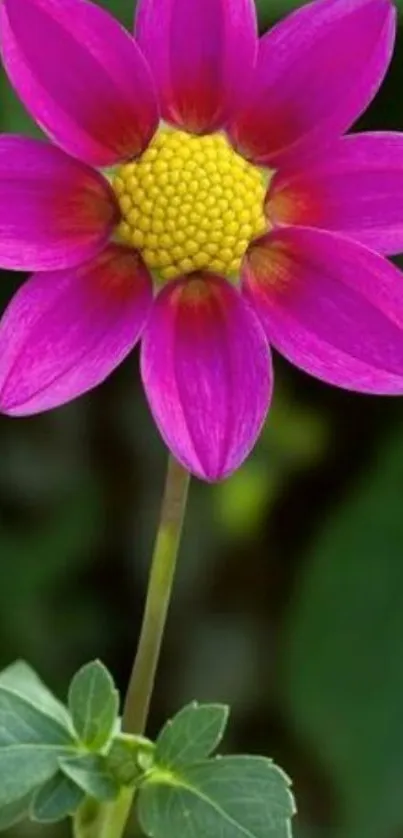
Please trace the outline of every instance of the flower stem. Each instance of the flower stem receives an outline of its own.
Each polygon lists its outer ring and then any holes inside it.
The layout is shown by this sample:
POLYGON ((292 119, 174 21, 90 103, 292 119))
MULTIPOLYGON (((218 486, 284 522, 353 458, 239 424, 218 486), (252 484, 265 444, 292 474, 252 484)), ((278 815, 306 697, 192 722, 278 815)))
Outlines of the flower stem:
MULTIPOLYGON (((140 638, 127 693, 124 708, 122 727, 126 733, 143 734, 146 726, 171 595, 181 536, 190 479, 189 473, 170 456, 160 518, 152 560, 148 589, 140 638)), ((96 818, 87 831, 80 827, 76 819, 75 838, 120 838, 124 831, 133 801, 134 793, 132 789, 126 787, 115 802, 101 806, 96 818)))
POLYGON ((143 734, 145 729, 169 606, 181 536, 189 484, 189 473, 170 456, 168 464, 168 468, 159 526, 152 561, 147 598, 139 643, 125 702, 123 718, 123 730, 128 733, 143 734))

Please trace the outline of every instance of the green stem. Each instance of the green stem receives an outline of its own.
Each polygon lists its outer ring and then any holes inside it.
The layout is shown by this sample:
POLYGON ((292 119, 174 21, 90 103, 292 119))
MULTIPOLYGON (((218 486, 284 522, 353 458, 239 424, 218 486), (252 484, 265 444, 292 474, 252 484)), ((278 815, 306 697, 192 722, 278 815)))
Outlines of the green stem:
POLYGON ((145 729, 163 637, 171 595, 182 530, 189 485, 189 473, 171 457, 169 461, 163 502, 152 562, 146 604, 138 649, 131 676, 125 703, 123 718, 123 730, 128 733, 143 734, 145 729))
MULTIPOLYGON (((143 734, 145 730, 171 595, 182 530, 190 477, 186 471, 170 456, 160 518, 152 561, 147 595, 141 633, 124 706, 122 727, 125 732, 135 734, 143 734)), ((120 838, 126 826, 134 796, 132 789, 124 789, 116 802, 101 806, 95 820, 85 830, 75 823, 75 838, 120 838)))

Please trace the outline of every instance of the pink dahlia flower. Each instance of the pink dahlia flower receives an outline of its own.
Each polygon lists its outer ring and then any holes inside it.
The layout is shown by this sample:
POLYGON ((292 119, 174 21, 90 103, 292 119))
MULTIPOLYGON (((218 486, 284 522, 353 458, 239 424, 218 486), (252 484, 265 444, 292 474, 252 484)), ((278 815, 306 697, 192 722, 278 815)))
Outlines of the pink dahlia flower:
POLYGON ((153 416, 168 447, 190 471, 211 481, 225 477, 241 464, 255 443, 268 409, 272 389, 271 346, 302 369, 330 383, 362 392, 395 394, 403 392, 403 279, 383 255, 403 250, 403 136, 392 132, 341 137, 368 105, 382 81, 392 53, 396 15, 389 0, 317 0, 299 10, 258 40, 253 0, 140 0, 134 38, 104 11, 86 0, 2 0, 0 7, 1 50, 4 66, 23 103, 53 143, 7 135, 0 138, 0 265, 35 272, 10 303, 0 326, 0 408, 14 416, 43 411, 72 399, 100 383, 124 359, 141 337, 141 375, 153 416))

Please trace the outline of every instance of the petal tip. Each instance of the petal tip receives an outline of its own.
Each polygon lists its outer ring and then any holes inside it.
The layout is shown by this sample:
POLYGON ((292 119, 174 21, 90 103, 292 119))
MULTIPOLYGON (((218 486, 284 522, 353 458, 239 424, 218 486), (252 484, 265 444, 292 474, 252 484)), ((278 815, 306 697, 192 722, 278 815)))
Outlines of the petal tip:
POLYGON ((76 269, 36 274, 22 286, 11 301, 0 323, 0 410, 9 415, 26 415, 42 412, 66 403, 101 384, 126 357, 140 338, 152 304, 151 278, 134 252, 111 244, 95 259, 76 269))
POLYGON ((212 483, 224 479, 239 467, 249 454, 261 430, 271 398, 272 379, 269 347, 256 316, 236 290, 220 277, 202 274, 197 277, 178 280, 162 291, 156 303, 143 338, 141 360, 142 377, 151 410, 164 441, 181 463, 195 475, 212 483))
POLYGON ((4 66, 15 89, 33 117, 48 135, 70 154, 92 165, 100 167, 112 165, 122 159, 139 154, 144 149, 157 125, 159 116, 153 81, 148 65, 133 38, 105 9, 87 0, 8 0, 0 4, 0 45, 4 66))

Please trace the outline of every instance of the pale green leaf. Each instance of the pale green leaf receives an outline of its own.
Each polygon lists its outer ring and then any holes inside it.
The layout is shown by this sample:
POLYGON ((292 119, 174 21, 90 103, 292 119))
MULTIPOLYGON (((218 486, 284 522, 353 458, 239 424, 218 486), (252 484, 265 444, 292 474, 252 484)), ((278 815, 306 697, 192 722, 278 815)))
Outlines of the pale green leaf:
POLYGON ((110 674, 100 661, 93 661, 85 666, 76 673, 70 685, 68 703, 75 729, 80 739, 86 746, 95 750, 101 749, 109 740, 114 729, 119 710, 119 698, 110 674))
POLYGON ((294 812, 294 805, 287 776, 269 760, 262 757, 236 756, 219 758, 194 764, 179 772, 155 770, 140 789, 138 799, 138 814, 142 830, 152 838, 212 838, 290 838, 290 820, 294 812))
POLYGON ((32 791, 30 793, 21 798, 1 807, 0 812, 0 832, 7 830, 14 825, 28 818, 29 814, 30 806, 32 799, 32 791))
POLYGON ((67 755, 70 750, 59 746, 30 744, 16 744, 0 747, 0 808, 20 799, 37 787, 46 782, 57 772, 59 766, 58 761, 60 757, 67 755))
POLYGON ((0 687, 4 687, 28 699, 46 714, 51 716, 67 728, 69 728, 69 715, 66 708, 52 693, 42 681, 34 670, 24 660, 17 660, 12 664, 0 673, 0 687))
POLYGON ((0 686, 0 807, 22 798, 39 785, 47 781, 58 769, 58 757, 74 753, 75 744, 65 727, 21 696, 0 686))
POLYGON ((216 704, 199 704, 195 702, 183 708, 173 719, 168 721, 157 738, 156 744, 155 761, 160 765, 167 767, 181 767, 199 761, 210 755, 222 739, 228 719, 229 709, 226 705, 216 704))
POLYGON ((108 801, 116 798, 119 792, 119 785, 109 771, 106 762, 106 758, 100 755, 94 754, 88 754, 80 756, 64 758, 60 760, 60 767, 63 772, 81 788, 84 792, 100 801, 108 801))
POLYGON ((30 817, 35 821, 42 823, 52 823, 60 821, 73 814, 78 808, 82 802, 85 796, 84 792, 60 771, 38 790, 32 802, 30 810, 30 817))
POLYGON ((73 746, 74 742, 68 730, 53 717, 44 712, 27 699, 15 692, 0 686, 0 746, 16 744, 29 744, 73 746))

